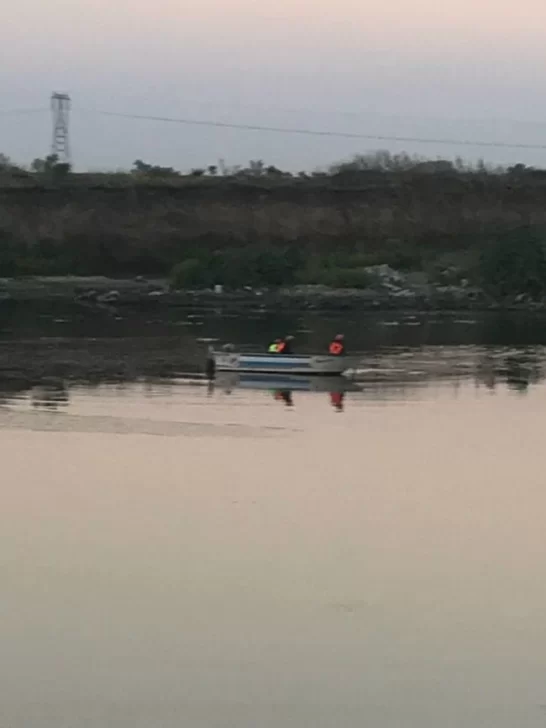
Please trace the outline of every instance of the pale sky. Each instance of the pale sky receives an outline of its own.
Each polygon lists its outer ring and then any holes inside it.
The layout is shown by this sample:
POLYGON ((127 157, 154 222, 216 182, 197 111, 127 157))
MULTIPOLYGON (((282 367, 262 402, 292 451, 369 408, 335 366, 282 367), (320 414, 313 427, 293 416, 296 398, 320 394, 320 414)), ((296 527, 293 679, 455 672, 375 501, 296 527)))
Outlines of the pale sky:
MULTIPOLYGON (((540 81, 546 66, 546 3, 542 0, 335 0, 277 0, 271 3, 248 0, 154 0, 22 0, 0 3, 4 63, 0 64, 1 111, 47 107, 51 91, 68 91, 72 98, 71 135, 74 163, 78 169, 128 168, 136 158, 185 170, 216 163, 222 157, 229 166, 258 159, 292 170, 317 168, 358 153, 380 148, 437 156, 479 158, 501 163, 521 161, 546 167, 546 151, 470 147, 307 136, 192 126, 98 116, 96 110, 247 124, 391 136, 498 141, 531 144, 546 144, 546 105, 540 81)), ((49 152, 51 125, 48 112, 25 115, 0 114, 1 150, 23 164, 49 152)))

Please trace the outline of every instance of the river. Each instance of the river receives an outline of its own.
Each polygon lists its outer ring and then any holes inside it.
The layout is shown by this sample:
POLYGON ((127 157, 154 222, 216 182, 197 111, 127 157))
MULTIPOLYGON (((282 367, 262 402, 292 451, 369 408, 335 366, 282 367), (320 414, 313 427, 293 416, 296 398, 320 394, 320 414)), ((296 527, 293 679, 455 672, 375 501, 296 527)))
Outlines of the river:
MULTIPOLYGON (((513 342, 457 340, 444 328, 442 342, 379 342, 362 355, 361 375, 339 400, 329 390, 292 392, 290 403, 277 392, 222 383, 211 388, 190 372, 157 374, 124 368, 123 376, 100 375, 103 357, 88 380, 60 376, 75 365, 58 354, 76 335, 53 335, 44 323, 44 336, 14 326, 2 336, 4 374, 0 407, 1 482, 0 487, 0 557, 3 565, 0 610, 0 724, 9 728, 295 728, 370 727, 377 728, 539 728, 546 720, 546 586, 541 575, 545 557, 546 463, 542 426, 546 409, 545 357, 535 321, 513 342), (16 378, 9 361, 21 361, 22 352, 33 353, 44 381, 16 378)), ((112 337, 116 353, 134 349, 138 332, 112 337)), ((92 352, 98 334, 78 331, 80 352, 92 352)), ((212 338, 212 327, 205 322, 192 340, 212 338)), ((167 334, 155 340, 165 364, 167 334)), ((257 338, 252 325, 246 325, 245 341, 257 338)), ((141 350, 155 347, 142 335, 141 350)), ((401 323, 382 328, 401 331, 401 323)))

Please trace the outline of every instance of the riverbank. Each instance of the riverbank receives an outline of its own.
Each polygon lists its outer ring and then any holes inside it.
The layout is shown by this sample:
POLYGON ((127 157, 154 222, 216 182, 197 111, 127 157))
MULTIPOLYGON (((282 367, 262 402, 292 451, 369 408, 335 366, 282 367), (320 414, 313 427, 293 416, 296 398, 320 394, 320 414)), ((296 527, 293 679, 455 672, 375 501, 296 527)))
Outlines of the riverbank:
POLYGON ((220 287, 215 290, 176 290, 166 278, 146 278, 141 276, 133 279, 112 278, 100 276, 42 276, 15 278, 0 278, 0 307, 11 303, 38 302, 73 302, 89 306, 126 306, 185 307, 198 305, 206 307, 226 306, 241 312, 266 309, 342 311, 379 311, 383 310, 418 311, 455 311, 459 310, 486 311, 504 310, 529 311, 546 310, 546 297, 534 301, 523 294, 496 300, 480 288, 463 281, 459 285, 430 282, 422 273, 405 274, 386 266, 374 266, 367 269, 370 283, 367 288, 332 288, 322 285, 302 285, 272 289, 250 288, 228 291, 220 287))

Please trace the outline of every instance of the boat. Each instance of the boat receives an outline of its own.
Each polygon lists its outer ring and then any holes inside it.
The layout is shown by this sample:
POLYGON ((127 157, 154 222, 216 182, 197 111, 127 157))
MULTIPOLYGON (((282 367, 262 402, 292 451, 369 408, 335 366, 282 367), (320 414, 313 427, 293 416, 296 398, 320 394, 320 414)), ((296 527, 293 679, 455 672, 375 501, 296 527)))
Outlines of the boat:
POLYGON ((350 368, 350 363, 348 357, 327 355, 291 355, 260 353, 252 353, 217 351, 212 351, 216 372, 227 372, 300 375, 313 376, 340 376, 350 368))

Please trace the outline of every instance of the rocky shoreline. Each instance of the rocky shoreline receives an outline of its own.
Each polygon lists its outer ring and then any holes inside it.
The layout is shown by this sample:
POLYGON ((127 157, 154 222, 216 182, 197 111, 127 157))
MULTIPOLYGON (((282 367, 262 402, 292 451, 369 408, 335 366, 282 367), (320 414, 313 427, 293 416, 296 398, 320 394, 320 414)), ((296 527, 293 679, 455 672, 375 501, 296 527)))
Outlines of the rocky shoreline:
POLYGON ((188 306, 225 304, 240 310, 256 308, 277 308, 297 310, 341 311, 346 310, 376 311, 387 310, 435 311, 465 310, 480 311, 503 310, 537 311, 546 310, 546 298, 535 302, 523 295, 496 301, 479 288, 471 285, 465 280, 456 283, 430 282, 421 274, 403 274, 386 266, 375 266, 370 271, 370 286, 362 289, 335 289, 317 285, 305 285, 275 290, 245 288, 238 291, 228 291, 219 286, 214 290, 173 290, 166 279, 154 278, 117 279, 102 277, 44 277, 0 278, 0 306, 11 302, 70 301, 94 305, 137 305, 188 306))

